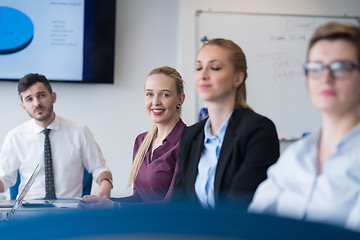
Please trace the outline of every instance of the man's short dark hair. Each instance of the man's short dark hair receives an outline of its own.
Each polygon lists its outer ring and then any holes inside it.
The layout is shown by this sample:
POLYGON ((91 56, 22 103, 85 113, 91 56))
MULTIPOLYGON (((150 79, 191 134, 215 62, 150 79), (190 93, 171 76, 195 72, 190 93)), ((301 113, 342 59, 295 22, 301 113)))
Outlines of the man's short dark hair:
POLYGON ((52 89, 50 84, 46 77, 44 75, 38 74, 31 73, 27 74, 19 80, 18 87, 18 93, 20 97, 21 101, 22 101, 21 93, 25 91, 34 84, 38 82, 43 83, 46 88, 49 92, 50 93, 52 93, 52 89))

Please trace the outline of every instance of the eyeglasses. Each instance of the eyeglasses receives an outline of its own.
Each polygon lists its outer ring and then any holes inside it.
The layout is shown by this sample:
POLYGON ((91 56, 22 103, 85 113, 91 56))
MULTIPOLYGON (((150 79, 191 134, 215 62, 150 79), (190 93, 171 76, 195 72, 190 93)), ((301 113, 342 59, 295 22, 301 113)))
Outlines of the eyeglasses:
POLYGON ((305 76, 316 79, 320 78, 323 74, 325 69, 329 69, 331 77, 335 79, 339 79, 349 77, 354 70, 360 70, 360 65, 354 63, 349 61, 336 61, 328 65, 324 65, 323 63, 319 62, 306 62, 303 67, 304 67, 305 76))

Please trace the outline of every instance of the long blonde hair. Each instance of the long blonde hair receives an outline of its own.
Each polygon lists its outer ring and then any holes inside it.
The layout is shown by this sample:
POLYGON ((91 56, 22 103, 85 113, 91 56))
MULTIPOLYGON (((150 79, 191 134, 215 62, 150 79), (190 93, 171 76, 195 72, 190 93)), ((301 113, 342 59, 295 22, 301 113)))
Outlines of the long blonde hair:
MULTIPOLYGON (((132 167, 127 187, 130 187, 135 180, 138 174, 139 170, 148 151, 156 135, 158 129, 156 124, 154 123, 146 135, 137 152, 134 158, 132 167)), ((184 93, 184 82, 179 72, 175 69, 171 67, 167 66, 162 66, 164 67, 159 67, 154 69, 148 73, 147 77, 156 74, 163 74, 170 77, 175 80, 176 91, 178 96, 184 93)), ((181 114, 181 105, 177 110, 179 118, 181 114)))
POLYGON ((235 107, 237 107, 242 106, 242 107, 251 109, 251 107, 247 104, 246 97, 246 86, 245 81, 247 78, 247 64, 245 55, 241 48, 231 40, 219 38, 215 38, 217 39, 212 39, 207 42, 202 48, 203 48, 210 45, 214 45, 229 50, 230 60, 233 65, 235 73, 239 73, 240 72, 244 73, 244 79, 242 83, 236 90, 235 103, 235 107))

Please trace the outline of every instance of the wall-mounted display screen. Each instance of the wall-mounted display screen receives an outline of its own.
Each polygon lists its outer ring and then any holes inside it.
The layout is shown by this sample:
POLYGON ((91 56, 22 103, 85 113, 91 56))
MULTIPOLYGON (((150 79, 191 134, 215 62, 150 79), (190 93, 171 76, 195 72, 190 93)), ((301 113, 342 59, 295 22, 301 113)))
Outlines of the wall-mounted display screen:
POLYGON ((24 0, 1 0, 0 5, 0 80, 17 80, 28 73, 39 73, 44 75, 51 81, 88 83, 113 83, 114 69, 115 18, 116 0, 38 0, 34 1, 24 0))

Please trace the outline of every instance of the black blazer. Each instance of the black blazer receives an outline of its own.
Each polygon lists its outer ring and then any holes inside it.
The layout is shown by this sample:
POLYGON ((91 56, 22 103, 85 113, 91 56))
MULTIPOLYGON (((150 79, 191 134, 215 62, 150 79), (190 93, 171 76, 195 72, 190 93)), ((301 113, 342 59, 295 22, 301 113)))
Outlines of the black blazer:
MULTIPOLYGON (((279 141, 275 126, 271 120, 256 113, 249 109, 241 108, 236 108, 229 120, 219 157, 215 175, 214 190, 216 207, 219 202, 232 203, 245 202, 249 203, 258 185, 267 178, 266 172, 269 166, 276 162, 279 156, 279 141)), ((184 199, 193 203, 198 202, 195 191, 195 183, 198 172, 198 165, 203 147, 204 139, 204 126, 207 119, 204 120, 184 129, 180 142, 178 165, 178 171, 175 177, 173 199, 184 199)))

